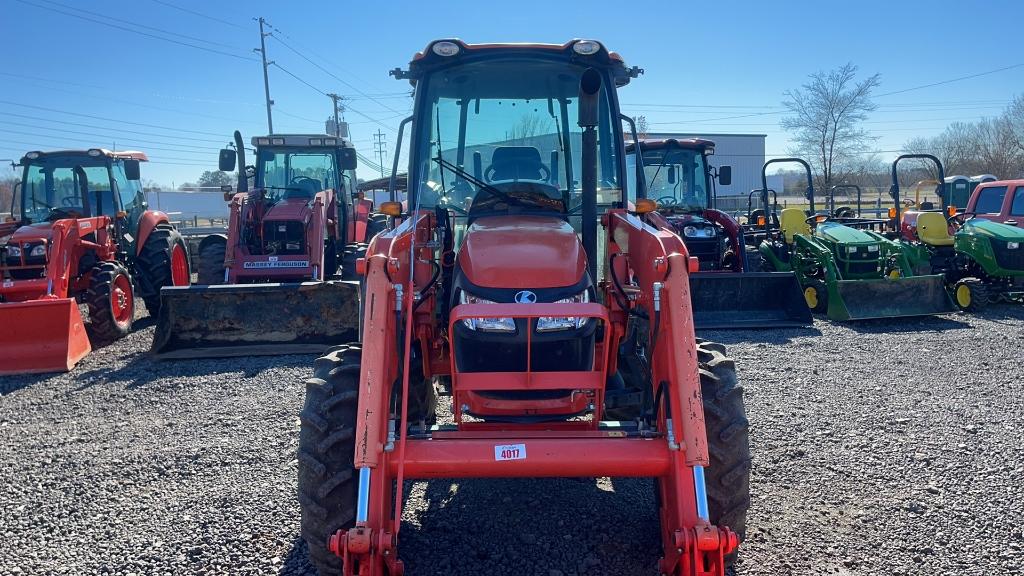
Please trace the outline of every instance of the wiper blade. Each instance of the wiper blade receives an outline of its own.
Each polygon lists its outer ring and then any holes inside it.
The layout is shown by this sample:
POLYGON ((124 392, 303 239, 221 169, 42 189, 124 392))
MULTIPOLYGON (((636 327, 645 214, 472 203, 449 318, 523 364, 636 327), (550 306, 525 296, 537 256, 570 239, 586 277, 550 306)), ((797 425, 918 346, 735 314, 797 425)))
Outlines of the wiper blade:
POLYGON ((432 159, 436 162, 443 168, 447 168, 484 191, 498 197, 507 203, 514 204, 521 206, 529 206, 529 204, 518 198, 512 196, 481 180, 470 174, 460 167, 438 156, 432 159))

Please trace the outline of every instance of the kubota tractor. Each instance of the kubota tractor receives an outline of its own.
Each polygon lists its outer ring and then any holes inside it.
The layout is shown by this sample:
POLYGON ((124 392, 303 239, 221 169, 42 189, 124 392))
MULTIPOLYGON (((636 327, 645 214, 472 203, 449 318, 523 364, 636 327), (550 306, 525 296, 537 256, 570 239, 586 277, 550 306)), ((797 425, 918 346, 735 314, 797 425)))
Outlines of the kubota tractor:
POLYGON ((359 269, 366 282, 362 342, 335 348, 315 362, 300 420, 298 479, 302 532, 320 575, 402 574, 399 546, 405 479, 507 477, 654 477, 663 549, 658 574, 722 576, 743 534, 749 497, 748 427, 734 366, 723 346, 695 339, 690 297, 690 277, 700 266, 676 233, 652 227, 627 209, 625 150, 617 89, 641 73, 596 41, 578 40, 562 44, 467 44, 457 40, 434 41, 396 76, 416 86, 411 126, 408 203, 398 226, 373 238, 359 269), (453 417, 449 422, 437 418, 435 383, 451 392, 453 417))
POLYGON ((256 166, 247 166, 242 134, 234 132, 235 147, 221 150, 219 168, 227 172, 238 168, 237 191, 225 190, 229 216, 228 235, 209 235, 199 243, 199 286, 163 290, 161 295, 165 309, 158 319, 152 350, 161 359, 323 352, 327 346, 355 338, 358 327, 358 285, 351 282, 328 281, 336 272, 345 246, 356 241, 354 192, 356 159, 354 146, 345 139, 326 135, 272 135, 252 138, 256 151, 256 166))
POLYGON ((21 160, 23 175, 15 211, 18 228, 8 237, 0 258, 0 324, 4 338, 0 348, 0 374, 63 371, 69 370, 94 347, 108 344, 130 332, 135 314, 135 297, 142 298, 151 316, 160 313, 159 289, 165 286, 187 286, 191 277, 185 242, 162 212, 149 210, 140 182, 140 162, 148 160, 142 152, 117 152, 95 149, 27 153, 21 160), (87 322, 83 320, 78 304, 88 306, 87 322))
MULTIPOLYGON (((975 312, 983 310, 991 301, 1021 301, 1024 297, 1024 230, 1009 224, 987 220, 984 216, 971 212, 957 212, 953 206, 948 211, 934 210, 927 211, 909 210, 898 215, 900 225, 900 237, 907 249, 911 265, 922 273, 941 274, 959 309, 975 312)), ((899 156, 893 163, 891 192, 897 212, 902 208, 897 168, 900 161, 907 159, 923 159, 935 165, 939 175, 938 183, 944 181, 944 169, 939 159, 931 154, 909 154, 899 156)))
MULTIPOLYGON (((744 230, 735 218, 715 208, 714 184, 716 180, 724 186, 731 182, 731 166, 721 166, 714 173, 707 159, 714 154, 714 142, 702 139, 660 139, 640 141, 641 159, 646 185, 640 194, 657 202, 644 204, 645 221, 658 228, 670 230, 681 236, 690 254, 698 259, 699 271, 689 276, 695 328, 747 329, 810 325, 814 321, 804 302, 796 276, 793 272, 755 272, 748 261, 744 230)), ((638 159, 635 147, 627 145, 627 161, 634 170, 638 159)))

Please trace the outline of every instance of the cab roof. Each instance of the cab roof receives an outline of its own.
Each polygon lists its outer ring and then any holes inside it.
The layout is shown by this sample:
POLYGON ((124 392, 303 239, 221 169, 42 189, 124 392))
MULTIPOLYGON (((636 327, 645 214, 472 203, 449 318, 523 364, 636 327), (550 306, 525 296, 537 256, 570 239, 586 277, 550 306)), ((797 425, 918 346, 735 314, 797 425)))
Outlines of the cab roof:
POLYGON ((71 156, 104 157, 115 160, 122 159, 127 159, 147 162, 148 158, 144 152, 138 151, 113 151, 102 148, 94 148, 90 149, 78 149, 46 151, 33 151, 27 152, 22 158, 21 163, 42 158, 61 156, 71 156))
POLYGON ((304 147, 315 146, 342 147, 350 148, 355 147, 347 138, 325 134, 275 134, 252 137, 251 142, 252 146, 299 146, 304 147), (325 140, 333 140, 335 143, 328 144, 324 143, 325 140), (311 140, 320 140, 320 143, 311 143, 311 140))
MULTIPOLYGON (((688 138, 684 139, 668 138, 663 139, 640 139, 639 144, 642 151, 650 151, 674 148, 702 150, 714 150, 715 146, 714 142, 710 140, 698 138, 688 138)), ((634 151, 634 144, 631 142, 627 142, 626 149, 627 153, 634 151)))
POLYGON ((621 87, 627 84, 631 78, 639 76, 644 71, 637 67, 627 68, 622 57, 618 53, 609 51, 602 43, 592 40, 574 39, 562 44, 544 43, 467 43, 457 38, 437 39, 429 44, 423 51, 416 53, 409 65, 409 71, 392 70, 391 74, 400 79, 409 79, 412 84, 431 68, 440 67, 469 59, 499 55, 517 54, 522 55, 563 55, 571 62, 583 63, 612 69, 616 85, 621 87), (455 54, 441 56, 435 48, 438 44, 446 45, 454 45, 459 48, 455 54), (574 46, 583 43, 591 43, 597 47, 596 51, 588 54, 577 52, 574 46))

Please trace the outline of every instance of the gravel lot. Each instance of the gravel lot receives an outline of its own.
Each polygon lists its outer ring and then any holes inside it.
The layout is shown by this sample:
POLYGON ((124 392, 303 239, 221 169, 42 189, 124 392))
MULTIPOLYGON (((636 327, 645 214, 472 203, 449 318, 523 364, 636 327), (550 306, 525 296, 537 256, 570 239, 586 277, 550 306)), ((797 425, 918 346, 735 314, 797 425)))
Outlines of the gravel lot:
MULTIPOLYGON (((813 329, 761 333, 721 332, 704 335, 728 344, 745 386, 754 457, 751 516, 739 574, 1024 574, 1024 408, 1021 359, 1024 307, 994 306, 981 318, 958 316, 837 326, 819 320, 813 329)), ((2 377, 0 392, 0 574, 312 574, 298 532, 298 508, 295 499, 297 415, 313 358, 303 356, 155 363, 145 355, 153 334, 150 323, 115 346, 92 353, 72 373, 46 377, 2 377)), ((649 479, 437 481, 410 483, 400 550, 410 574, 652 574, 658 552, 656 513, 649 479)))

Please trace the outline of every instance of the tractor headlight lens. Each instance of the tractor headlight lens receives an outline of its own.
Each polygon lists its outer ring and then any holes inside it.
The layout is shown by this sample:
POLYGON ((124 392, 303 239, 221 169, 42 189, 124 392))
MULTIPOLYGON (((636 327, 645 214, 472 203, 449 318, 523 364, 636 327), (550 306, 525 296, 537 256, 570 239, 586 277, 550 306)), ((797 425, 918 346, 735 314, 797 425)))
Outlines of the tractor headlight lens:
POLYGON ((437 56, 448 57, 457 55, 460 51, 459 45, 453 42, 447 41, 443 41, 433 44, 431 49, 437 56))
MULTIPOLYGON (((463 325, 472 330, 499 332, 515 332, 515 324, 513 318, 467 318, 462 320, 463 325)), ((495 302, 475 296, 461 290, 460 297, 460 304, 495 304, 495 302)))
POLYGON ((46 254, 46 246, 42 243, 31 248, 29 253, 29 257, 44 257, 46 254))
POLYGON ((869 253, 875 253, 879 252, 879 246, 877 245, 869 245, 867 249, 869 253))
MULTIPOLYGON (((546 332, 564 330, 582 327, 588 318, 585 317, 538 317, 536 330, 539 332, 546 332)), ((585 303, 589 302, 589 293, 585 290, 577 295, 572 297, 559 300, 555 303, 565 304, 572 303, 585 303)))
POLYGON ((581 40, 573 44, 573 49, 577 54, 584 55, 593 55, 600 51, 601 46, 598 42, 591 40, 581 40))
POLYGON ((21 247, 15 245, 11 245, 7 247, 7 256, 11 258, 20 258, 22 253, 21 247))
POLYGON ((1018 249, 1020 245, 1019 242, 1007 242, 1007 249, 1018 249))
POLYGON ((701 227, 690 225, 683 228, 685 238, 711 238, 715 236, 715 229, 709 226, 705 227, 701 227))

